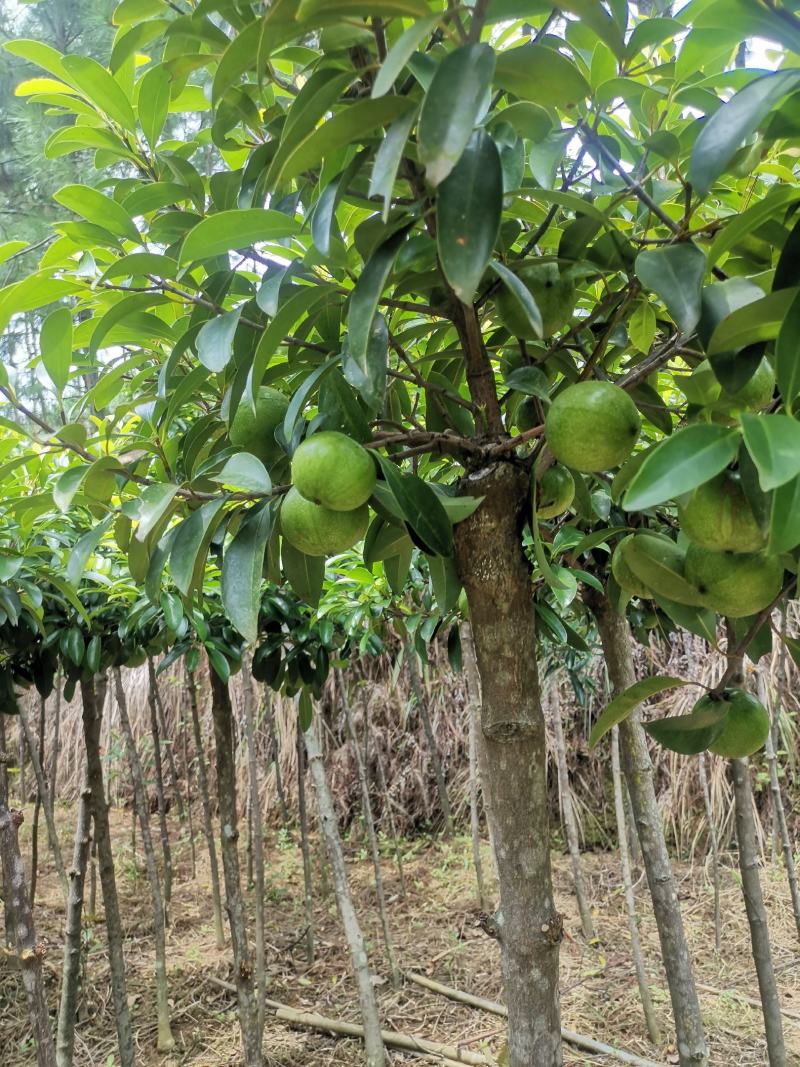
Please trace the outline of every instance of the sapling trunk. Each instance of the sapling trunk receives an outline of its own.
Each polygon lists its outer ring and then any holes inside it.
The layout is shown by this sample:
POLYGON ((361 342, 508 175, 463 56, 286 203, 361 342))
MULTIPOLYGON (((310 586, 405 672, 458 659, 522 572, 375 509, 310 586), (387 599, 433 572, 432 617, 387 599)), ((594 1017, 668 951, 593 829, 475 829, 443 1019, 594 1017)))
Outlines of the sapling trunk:
POLYGON ((28 793, 25 769, 25 754, 26 748, 23 729, 21 721, 17 721, 18 740, 18 779, 20 803, 24 808, 28 801, 28 793))
POLYGON ((209 858, 214 928, 217 949, 224 949, 225 941, 222 912, 219 871, 206 764, 198 710, 196 686, 193 672, 187 670, 187 685, 196 755, 196 760, 203 818, 203 826, 209 858))
MULTIPOLYGON (((786 1067, 787 1062, 780 1003, 771 952, 766 910, 761 887, 753 798, 748 759, 730 759, 729 766, 733 786, 739 868, 764 1021, 767 1050, 770 1067, 786 1067)), ((728 665, 732 672, 728 685, 741 687, 744 683, 743 653, 731 653, 728 657, 728 665)), ((729 654, 735 643, 734 629, 728 621, 727 634, 729 654)))
POLYGON ((239 832, 236 800, 233 737, 233 717, 228 687, 211 668, 210 675, 212 710, 216 747, 218 794, 221 830, 221 846, 226 895, 226 907, 230 927, 239 1020, 242 1038, 245 1067, 261 1067, 263 1061, 261 1047, 261 1034, 258 1029, 257 1004, 253 986, 253 965, 249 948, 238 851, 239 832))
POLYGON ((150 829, 150 814, 142 767, 127 710, 127 704, 120 669, 116 666, 113 671, 116 695, 120 716, 120 723, 124 739, 133 787, 135 809, 138 816, 152 905, 155 949, 155 978, 157 1021, 157 1049, 164 1054, 176 1047, 170 1025, 166 960, 166 942, 163 905, 160 882, 150 829))
POLYGON ((266 720, 271 750, 274 762, 276 788, 282 825, 287 829, 290 823, 290 818, 280 765, 280 748, 275 723, 274 710, 269 695, 267 695, 266 706, 266 720))
POLYGON ((782 851, 785 869, 790 892, 793 914, 798 937, 800 937, 800 891, 794 859, 794 850, 787 823, 779 772, 776 742, 779 733, 775 728, 779 712, 779 705, 771 708, 766 682, 763 673, 759 671, 758 680, 758 691, 759 698, 766 708, 772 712, 771 728, 766 740, 765 751, 768 767, 774 822, 778 840, 782 851))
MULTIPOLYGON (((25 710, 21 702, 19 708, 20 723, 25 735, 26 743, 37 783, 37 805, 40 801, 44 811, 50 848, 59 881, 66 902, 68 894, 68 885, 54 817, 54 811, 51 793, 44 775, 42 760, 44 752, 44 732, 43 728, 44 714, 40 715, 40 732, 38 753, 25 710)), ((33 903, 36 864, 32 862, 31 883, 31 898, 33 903)), ((44 701, 42 700, 40 709, 44 710, 44 701)))
POLYGON ((337 904, 350 954, 357 985, 365 1040, 366 1067, 384 1067, 385 1054, 374 988, 369 970, 369 965, 363 937, 351 896, 337 819, 327 780, 321 747, 312 725, 304 736, 304 740, 320 818, 320 826, 333 876, 337 904))
POLYGON ((183 821, 185 814, 183 799, 180 788, 173 743, 169 732, 165 710, 152 657, 148 657, 148 671, 150 686, 154 695, 161 738, 167 754, 171 791, 179 819, 183 821))
POLYGON ((628 847, 622 779, 620 764, 618 726, 612 729, 612 771, 617 829, 621 868, 631 946, 631 952, 637 979, 642 1007, 649 1038, 654 1045, 660 1045, 661 1038, 650 993, 639 934, 628 847))
POLYGON ((56 1056, 58 1067, 72 1067, 73 1061, 75 1026, 80 988, 82 935, 82 919, 85 879, 91 843, 91 790, 84 784, 79 798, 72 864, 68 873, 69 889, 65 926, 61 993, 59 1009, 56 1045, 56 1056))
POLYGON ((528 511, 529 480, 525 472, 506 462, 480 468, 462 480, 462 491, 483 498, 480 508, 454 528, 457 567, 467 595, 482 692, 481 723, 485 772, 483 779, 499 884, 500 906, 493 925, 500 944, 505 995, 509 1014, 509 1067, 558 1067, 562 1063, 558 978, 559 949, 564 927, 553 898, 550 864, 545 725, 540 702, 530 572, 521 541, 528 511))
MULTIPOLYGON (((42 795, 41 780, 37 774, 37 786, 31 830, 30 896, 31 909, 35 908, 36 889, 38 878, 38 861, 39 823, 42 804, 42 795)), ((39 749, 40 767, 44 756, 43 745, 45 718, 45 705, 44 700, 40 695, 39 704, 40 709, 39 726, 39 749)), ((31 752, 35 751, 29 726, 26 729, 21 720, 25 734, 26 744, 31 752)), ((66 898, 66 886, 64 881, 61 888, 66 898)), ((20 708, 20 713, 25 715, 24 709, 20 708)))
MULTIPOLYGON (((4 947, 13 947, 15 937, 13 916, 11 909, 11 886, 10 881, 7 877, 5 868, 0 862, 0 877, 3 890, 4 914, 4 947)), ((0 805, 7 808, 9 804, 8 775, 7 766, 10 756, 6 748, 5 714, 0 711, 0 805)))
POLYGON ((196 853, 192 793, 192 780, 191 765, 188 752, 188 731, 184 704, 181 700, 180 722, 179 726, 181 739, 184 775, 186 783, 186 809, 189 835, 191 862, 191 879, 196 880, 196 853))
POLYGON ((486 892, 481 851, 479 803, 480 779, 478 752, 479 707, 481 702, 480 681, 472 632, 470 623, 465 620, 460 629, 460 633, 464 667, 467 679, 469 768, 470 825, 473 858, 479 907, 483 911, 487 911, 488 901, 486 892))
POLYGON ((708 827, 708 838, 712 864, 712 876, 714 900, 714 916, 715 950, 718 956, 721 951, 722 922, 721 917, 721 878, 719 844, 716 822, 711 801, 708 778, 706 767, 705 754, 701 752, 698 758, 698 768, 708 827))
POLYGON ((123 932, 116 883, 109 819, 104 787, 100 739, 106 684, 105 676, 99 675, 93 679, 81 680, 83 725, 87 762, 87 779, 91 793, 92 820, 94 827, 94 843, 98 854, 99 875, 103 898, 111 977, 112 997, 121 1067, 135 1067, 135 1052, 128 1004, 123 949, 123 932))
POLYGON ((554 683, 549 690, 549 702, 556 749, 557 766, 562 815, 565 829, 573 876, 573 881, 583 934, 590 941, 596 937, 581 861, 579 831, 574 809, 568 769, 566 747, 561 716, 561 710, 557 687, 554 683))
POLYGON ((54 724, 51 747, 51 765, 49 775, 49 780, 51 784, 51 796, 54 804, 58 793, 58 768, 60 749, 61 695, 61 678, 60 670, 55 679, 55 697, 54 724))
POLYGON ((449 838, 453 837, 454 831, 452 814, 443 767, 431 720, 427 695, 425 691, 413 643, 407 634, 403 635, 403 646, 411 687, 425 735, 437 788, 437 793, 444 823, 444 837, 449 838))
POLYGON ((315 936, 313 906, 313 883, 305 784, 305 749, 301 732, 298 723, 296 748, 297 754, 298 794, 301 847, 304 881, 304 911, 306 926, 305 934, 307 963, 309 967, 314 963, 315 949, 315 936))
MULTIPOLYGON (((18 829, 24 817, 22 812, 3 805, 0 809, 0 860, 11 888, 11 895, 5 906, 11 910, 14 921, 15 946, 28 1001, 29 1011, 36 1047, 38 1067, 56 1067, 55 1049, 44 986, 42 961, 46 951, 43 943, 37 943, 29 895, 27 890, 24 868, 19 848, 18 829)), ((5 1052, 10 1052, 7 1041, 5 1052)))
MULTIPOLYGON (((653 781, 653 770, 639 711, 637 708, 619 727, 621 757, 654 910, 675 1022, 679 1063, 684 1067, 696 1067, 708 1063, 708 1053, 689 951, 682 920, 676 887, 667 849, 653 781)), ((632 648, 633 640, 627 620, 605 598, 597 607, 597 621, 609 677, 616 695, 636 682, 632 648)))
POLYGON ((258 784, 258 762, 256 748, 256 730, 253 685, 249 654, 245 653, 242 660, 242 676, 244 695, 245 729, 248 757, 252 855, 254 868, 255 892, 255 975, 257 994, 257 1019, 259 1035, 263 1034, 265 1015, 266 983, 265 958, 265 870, 261 805, 258 784))
POLYGON ((157 684, 151 658, 148 658, 148 673, 149 677, 148 694, 151 733, 153 749, 154 770, 160 838, 164 869, 164 884, 163 899, 165 922, 169 926, 169 912, 173 874, 172 854, 166 812, 166 805, 157 708, 157 684))
POLYGON ((387 959, 389 966, 391 980, 394 988, 399 990, 401 979, 388 914, 384 889, 380 854, 371 803, 365 765, 359 745, 352 713, 341 670, 337 670, 336 675, 346 722, 356 762, 357 775, 361 793, 363 817, 373 866, 377 901, 387 959))

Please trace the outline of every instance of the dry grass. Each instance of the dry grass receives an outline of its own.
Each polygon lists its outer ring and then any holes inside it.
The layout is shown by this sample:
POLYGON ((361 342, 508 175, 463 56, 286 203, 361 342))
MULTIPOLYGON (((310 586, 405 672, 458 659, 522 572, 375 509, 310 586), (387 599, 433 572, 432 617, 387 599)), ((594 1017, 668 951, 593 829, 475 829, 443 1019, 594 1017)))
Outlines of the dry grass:
MULTIPOLYGON (((232 1067, 241 1063, 232 997, 209 982, 208 976, 229 977, 229 955, 214 948, 207 869, 202 855, 196 882, 191 880, 188 843, 183 835, 176 845, 179 872, 174 891, 168 950, 174 1028, 179 1050, 168 1058, 155 1055, 151 982, 152 944, 142 860, 131 853, 129 813, 112 810, 118 883, 121 893, 133 1018, 142 1067, 232 1067)), ((419 840, 405 847, 409 897, 401 902, 394 870, 385 862, 393 925, 403 966, 482 996, 500 1000, 497 947, 478 929, 468 845, 463 838, 451 844, 419 840)), ((555 856, 555 889, 567 933, 562 952, 562 1000, 564 1025, 663 1062, 671 1062, 672 1045, 653 1050, 646 1040, 627 946, 628 940, 616 857, 596 852, 585 858, 601 943, 590 947, 582 940, 566 857, 555 856)), ((317 963, 308 969, 303 956, 300 852, 283 835, 269 840, 267 925, 269 997, 331 1016, 357 1019, 357 1005, 333 898, 325 888, 316 854, 317 963)), ((678 865, 680 895, 699 982, 754 994, 756 987, 741 896, 734 871, 725 870, 723 897, 724 934, 722 958, 713 955, 712 893, 702 866, 678 865)), ((497 1052, 500 1019, 442 999, 410 984, 396 993, 380 978, 380 1002, 385 1025, 427 1037, 497 1052)), ((114 1063, 115 1038, 100 904, 90 924, 84 1015, 78 1027, 75 1067, 99 1067, 114 1063)), ((730 998, 701 994, 714 1067, 744 1067, 766 1063, 760 1013, 730 998)), ((358 1043, 289 1029, 268 1018, 264 1044, 268 1067, 354 1067, 364 1061, 358 1043)), ((782 870, 768 865, 762 873, 782 1002, 800 1014, 800 955, 782 870)), ((10 963, 0 963, 0 1048, 3 1067, 31 1067, 34 1063, 22 987, 10 963)), ((57 1001, 63 909, 54 872, 44 856, 36 914, 38 933, 48 941, 47 986, 54 1009, 57 1001)), ((349 844, 351 878, 377 973, 385 974, 369 866, 352 840, 349 844)), ((670 1033, 669 1006, 645 884, 640 878, 637 889, 647 967, 663 1032, 670 1033)), ((790 1063, 800 1063, 800 1024, 786 1020, 790 1063)), ((71 836, 72 810, 59 807, 59 827, 66 847, 71 836)), ((566 1049, 566 1064, 611 1063, 566 1049)), ((389 1060, 396 1065, 412 1061, 396 1053, 389 1060)), ((23 847, 27 849, 28 818, 23 828, 23 847)))

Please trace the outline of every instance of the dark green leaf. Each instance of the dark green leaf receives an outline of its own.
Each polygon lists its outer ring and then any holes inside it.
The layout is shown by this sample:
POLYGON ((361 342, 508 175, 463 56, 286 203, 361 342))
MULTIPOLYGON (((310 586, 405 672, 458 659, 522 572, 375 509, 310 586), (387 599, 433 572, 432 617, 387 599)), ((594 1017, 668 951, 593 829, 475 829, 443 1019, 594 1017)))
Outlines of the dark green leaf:
POLYGON ((444 614, 448 613, 456 606, 462 587, 455 562, 452 558, 440 556, 428 556, 428 562, 434 594, 439 610, 444 614))
POLYGON ((184 239, 180 254, 180 264, 185 265, 193 261, 219 255, 235 249, 244 249, 261 242, 278 240, 299 234, 302 224, 282 212, 271 209, 252 208, 226 210, 205 218, 190 230, 184 239))
POLYGON ((739 435, 737 430, 711 424, 694 424, 681 429, 649 451, 630 483, 624 498, 623 506, 627 511, 643 510, 681 495, 708 481, 725 468, 734 458, 739 448, 739 435))
POLYGON ((675 716, 643 724, 645 729, 662 747, 684 755, 694 755, 706 750, 717 738, 721 733, 729 711, 729 706, 721 700, 718 707, 705 707, 685 715, 675 716))
POLYGON ((207 550, 222 506, 222 499, 207 502, 194 512, 177 527, 170 555, 170 570, 174 583, 184 596, 188 596, 194 584, 196 570, 202 568, 207 550))
POLYGON ((380 196, 383 200, 382 216, 385 223, 388 220, 395 180, 406 145, 407 139, 416 117, 416 112, 412 111, 395 121, 389 128, 376 154, 371 177, 368 194, 370 198, 380 196))
POLYGON ((325 571, 325 558, 320 556, 309 556, 296 549, 284 536, 281 546, 281 557, 283 571, 295 592, 312 607, 317 607, 321 594, 325 571))
POLYGON ((389 460, 376 454, 387 483, 406 520, 432 554, 451 557, 453 550, 452 526, 440 499, 431 487, 415 474, 401 474, 397 467, 389 460))
POLYGON ((654 292, 663 300, 668 312, 682 332, 691 333, 699 321, 701 310, 701 288, 706 266, 705 254, 691 242, 678 243, 640 252, 636 259, 635 270, 643 286, 654 292))
POLYGON ((541 338, 543 334, 543 326, 541 313, 529 288, 515 274, 502 264, 497 261, 491 261, 490 266, 513 296, 526 317, 534 336, 541 338))
POLYGON ((95 550, 100 541, 114 520, 114 514, 108 516, 86 533, 81 536, 74 546, 69 556, 66 569, 66 579, 72 586, 78 586, 89 558, 95 550))
POLYGON ((777 487, 772 495, 772 504, 767 551, 771 554, 778 554, 791 551, 800 544, 800 475, 777 487))
POLYGON ((523 100, 534 102, 548 108, 573 108, 590 95, 590 88, 575 62, 569 59, 553 48, 543 44, 528 44, 502 53, 497 57, 494 83, 523 100))
POLYGON ((196 347, 199 360, 207 369, 215 373, 222 371, 230 361, 233 353, 233 344, 243 305, 234 310, 217 315, 207 321, 198 332, 196 340, 196 347))
POLYGON ((800 423, 788 416, 779 414, 764 415, 742 414, 741 421, 745 444, 758 471, 761 488, 766 492, 784 484, 800 473, 800 423))
POLYGON ((781 325, 775 348, 775 367, 777 382, 783 401, 789 411, 800 393, 800 292, 791 304, 781 325))
POLYGON ((225 551, 222 568, 221 585, 223 605, 230 621, 242 635, 248 644, 254 644, 258 636, 258 614, 261 597, 262 573, 265 552, 272 528, 272 511, 268 504, 254 508, 248 512, 232 541, 225 551))
POLYGON ((614 698, 603 710, 592 728, 589 739, 589 745, 592 749, 612 727, 625 719, 645 700, 668 689, 693 684, 681 678, 666 676, 657 676, 643 679, 635 683, 614 698))
POLYGON ((436 13, 416 21, 400 35, 389 50, 374 80, 371 95, 375 98, 385 95, 391 88, 397 78, 420 43, 429 36, 441 20, 441 14, 436 13))
POLYGON ((734 352, 759 342, 776 338, 799 290, 792 288, 788 288, 771 293, 734 311, 721 322, 714 331, 707 346, 710 357, 719 353, 734 352))

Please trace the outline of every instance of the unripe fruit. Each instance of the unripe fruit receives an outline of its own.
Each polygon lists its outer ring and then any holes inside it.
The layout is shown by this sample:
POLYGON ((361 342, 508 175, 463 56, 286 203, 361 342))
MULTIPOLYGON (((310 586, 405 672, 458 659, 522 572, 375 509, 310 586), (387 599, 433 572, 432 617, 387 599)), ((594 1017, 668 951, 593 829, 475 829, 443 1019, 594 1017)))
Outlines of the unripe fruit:
POLYGON ((746 617, 758 613, 767 607, 777 598, 782 586, 784 567, 778 558, 761 554, 739 554, 710 551, 692 543, 687 550, 685 564, 686 578, 697 591, 701 602, 718 613, 733 618, 746 617))
POLYGON ((686 502, 678 507, 678 515, 682 530, 691 542, 708 549, 743 553, 758 552, 765 546, 766 538, 755 516, 738 478, 727 472, 723 472, 710 481, 694 490, 686 502))
POLYGON ((681 604, 697 605, 700 599, 694 588, 684 577, 685 557, 680 547, 667 536, 651 531, 641 531, 633 534, 624 550, 623 560, 636 580, 652 595, 657 595, 681 604))
POLYGON ((363 538, 368 525, 369 511, 366 503, 350 511, 333 511, 305 499, 293 485, 286 495, 281 506, 280 521, 282 534, 296 549, 310 556, 326 556, 345 551, 363 538))
MULTIPOLYGON (((551 336, 567 324, 572 315, 576 300, 575 280, 561 274, 557 263, 533 261, 522 265, 516 272, 518 277, 528 288, 536 303, 542 319, 544 337, 551 336)), ((504 286, 495 295, 495 305, 499 320, 513 336, 530 339, 534 337, 528 318, 519 302, 510 290, 504 286)))
POLYGON ((351 511, 366 503, 372 493, 376 479, 374 463, 368 452, 358 442, 337 431, 324 431, 312 435, 300 444, 293 455, 291 466, 292 481, 298 492, 307 500, 334 511, 351 511))
POLYGON ((635 536, 634 534, 629 534, 619 542, 614 551, 611 562, 612 573, 620 588, 631 595, 645 599, 652 597, 652 592, 633 572, 626 558, 627 553, 635 536))
POLYGON ((229 436, 231 443, 240 449, 256 456, 268 467, 283 454, 275 439, 275 430, 283 422, 289 403, 288 396, 268 386, 264 386, 259 390, 254 413, 244 397, 237 408, 229 429, 229 436))
POLYGON ((575 496, 575 482, 569 471, 562 466, 554 465, 547 469, 538 483, 536 492, 537 514, 538 519, 550 519, 562 514, 568 509, 575 496))
POLYGON ((584 381, 567 387, 558 394, 550 407, 545 424, 545 434, 548 446, 557 460, 568 467, 583 472, 600 472, 619 466, 631 453, 639 436, 641 421, 636 406, 626 392, 614 384, 604 381, 584 381))
POLYGON ((695 707, 695 712, 710 706, 719 708, 721 703, 727 704, 728 711, 723 721, 722 730, 708 746, 710 752, 729 758, 745 758, 760 749, 766 741, 770 727, 769 714, 760 702, 748 693, 740 689, 726 689, 723 694, 723 701, 708 696, 701 699, 695 707))

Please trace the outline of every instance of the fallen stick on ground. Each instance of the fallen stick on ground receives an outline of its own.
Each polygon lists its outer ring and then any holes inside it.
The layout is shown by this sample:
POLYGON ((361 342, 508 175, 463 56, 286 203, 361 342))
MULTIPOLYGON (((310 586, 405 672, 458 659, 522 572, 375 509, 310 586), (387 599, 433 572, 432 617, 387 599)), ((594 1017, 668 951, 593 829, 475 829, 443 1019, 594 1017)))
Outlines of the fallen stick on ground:
MULTIPOLYGON (((480 1054, 461 1049, 456 1046, 443 1044, 393 1031, 382 1031, 384 1045, 409 1051, 433 1055, 457 1064, 472 1067, 492 1067, 496 1061, 480 1054)), ((327 1018, 315 1013, 304 1012, 289 1008, 279 1008, 275 1016, 281 1021, 291 1024, 352 1037, 363 1037, 363 1027, 357 1024, 327 1018)))
MULTIPOLYGON (((762 1006, 760 1001, 755 998, 731 989, 721 989, 700 983, 697 983, 697 988, 704 992, 722 997, 730 997, 745 1003, 760 1010, 762 1006)), ((796 1024, 800 1024, 800 1013, 795 1012, 781 1007, 781 1014, 796 1024)))
MULTIPOLYGON (((392 1031, 383 1031, 383 1038, 386 1045, 429 1056, 435 1057, 446 1067, 493 1067, 495 1061, 485 1056, 452 1046, 392 1031)), ((305 1012, 266 998, 265 1003, 268 1008, 275 1010, 277 1019, 293 1024, 358 1038, 363 1037, 363 1028, 356 1024, 328 1018, 313 1012, 305 1012)), ((211 975, 205 975, 208 982, 232 994, 236 994, 236 987, 231 983, 211 975)))
MULTIPOLYGON (((469 994, 426 977, 412 972, 406 972, 405 977, 411 982, 448 998, 502 1017, 507 1017, 507 1009, 502 1004, 469 994)), ((664 1065, 622 1050, 564 1028, 561 1029, 562 1038, 571 1045, 582 1050, 611 1057, 632 1067, 664 1067, 664 1065)))

